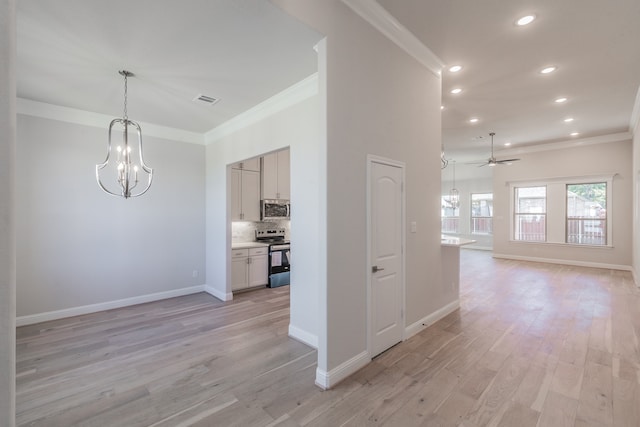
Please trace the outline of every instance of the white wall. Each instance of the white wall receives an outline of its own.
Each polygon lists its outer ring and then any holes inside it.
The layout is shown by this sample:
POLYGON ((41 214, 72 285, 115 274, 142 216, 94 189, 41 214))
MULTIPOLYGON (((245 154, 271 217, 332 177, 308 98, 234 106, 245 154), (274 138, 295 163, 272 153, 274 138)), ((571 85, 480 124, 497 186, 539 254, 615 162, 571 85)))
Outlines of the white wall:
MULTIPOLYGON (((466 179, 460 180, 456 179, 455 185, 458 190, 460 195, 459 222, 459 231, 458 236, 469 239, 474 239, 476 243, 465 246, 466 248, 489 249, 493 249, 493 235, 487 235, 471 234, 471 193, 493 193, 493 180, 490 174, 487 176, 480 176, 475 179, 466 179)), ((449 162, 449 166, 442 171, 441 195, 448 195, 453 185, 452 164, 449 162)), ((460 168, 466 166, 460 165, 456 165, 456 177, 460 168)), ((477 166, 467 166, 467 168, 472 167, 477 168, 477 166)))
POLYGON ((317 345, 318 321, 318 281, 321 276, 319 258, 319 242, 324 241, 319 231, 323 197, 320 192, 320 171, 324 169, 320 141, 320 101, 317 92, 317 80, 313 77, 310 81, 315 88, 315 95, 290 107, 210 141, 206 147, 207 177, 207 287, 224 299, 231 299, 230 277, 226 275, 230 270, 229 249, 231 245, 231 235, 229 213, 229 165, 250 158, 286 147, 290 147, 291 198, 292 214, 290 225, 292 248, 290 333, 313 346, 317 345))
POLYGON ((103 161, 106 154, 107 124, 101 128, 58 121, 21 114, 18 118, 17 181, 17 316, 36 315, 153 294, 171 295, 177 291, 203 284, 205 280, 205 219, 204 215, 205 175, 204 146, 144 136, 145 160, 154 170, 154 181, 149 191, 140 198, 125 199, 108 195, 100 190, 95 179, 95 164, 103 161), (198 277, 193 277, 194 270, 198 271, 198 277))
POLYGON ((370 274, 367 270, 366 189, 366 163, 367 153, 406 162, 406 223, 417 222, 418 232, 406 235, 406 325, 417 322, 455 300, 457 295, 441 286, 440 261, 440 117, 441 81, 438 77, 368 24, 340 1, 301 1, 279 0, 275 3, 326 35, 327 129, 327 272, 326 289, 320 290, 326 297, 326 308, 321 307, 321 336, 326 333, 326 349, 319 350, 318 371, 330 376, 340 370, 347 372, 356 365, 354 361, 367 357, 367 281, 370 274))
POLYGON ((15 425, 15 352, 16 348, 15 333, 16 319, 15 294, 16 288, 15 219, 14 202, 15 198, 14 175, 14 164, 16 144, 16 106, 15 63, 16 45, 15 0, 0 0, 0 172, 0 427, 10 427, 15 425))
MULTIPOLYGON (((640 119, 638 115, 636 118, 635 129, 632 129, 633 135, 633 163, 632 167, 633 181, 633 195, 632 199, 633 205, 633 224, 632 228, 633 244, 632 253, 633 251, 633 259, 632 263, 635 281, 636 285, 640 286, 640 119)), ((640 103, 636 102, 636 108, 640 108, 640 103)), ((640 100, 640 89, 638 92, 638 100, 640 100)))
POLYGON ((633 178, 632 171, 632 145, 631 140, 626 139, 616 142, 591 144, 586 139, 581 146, 577 140, 572 147, 527 153, 518 155, 522 160, 509 167, 494 167, 494 255, 535 259, 549 259, 563 262, 606 267, 629 269, 632 262, 632 203, 631 199, 633 178), (549 178, 590 176, 597 175, 609 175, 617 173, 613 181, 612 210, 609 214, 609 220, 613 223, 612 238, 613 247, 579 247, 575 245, 527 243, 511 241, 510 200, 509 182, 515 181, 538 180, 549 178))

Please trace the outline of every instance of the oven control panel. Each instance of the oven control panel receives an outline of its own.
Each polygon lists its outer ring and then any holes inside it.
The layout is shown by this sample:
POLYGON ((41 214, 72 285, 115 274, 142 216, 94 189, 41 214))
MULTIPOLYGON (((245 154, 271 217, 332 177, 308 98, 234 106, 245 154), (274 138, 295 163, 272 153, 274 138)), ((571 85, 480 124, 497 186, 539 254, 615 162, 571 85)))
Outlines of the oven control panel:
POLYGON ((265 239, 282 237, 282 239, 285 235, 285 229, 283 228, 271 228, 273 229, 269 229, 257 230, 255 231, 256 235, 256 240, 261 240, 265 239))

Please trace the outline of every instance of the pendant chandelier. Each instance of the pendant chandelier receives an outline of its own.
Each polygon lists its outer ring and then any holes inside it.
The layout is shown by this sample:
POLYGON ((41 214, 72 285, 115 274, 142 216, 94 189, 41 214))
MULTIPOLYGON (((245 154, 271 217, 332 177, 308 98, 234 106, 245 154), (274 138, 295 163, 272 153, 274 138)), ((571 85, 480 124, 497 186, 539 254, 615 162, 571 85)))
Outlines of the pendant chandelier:
POLYGON ((150 188, 153 176, 153 169, 147 166, 143 159, 141 128, 137 123, 128 119, 127 112, 127 78, 135 75, 131 72, 123 69, 118 73, 124 77, 124 111, 123 118, 113 119, 110 123, 108 133, 108 139, 107 156, 104 162, 96 165, 96 177, 98 184, 102 190, 109 194, 126 198, 141 196, 150 188), (116 146, 116 159, 112 159, 112 138, 121 134, 121 144, 116 146), (135 193, 133 191, 139 183, 139 175, 147 175, 147 182, 144 188, 135 193), (129 140, 129 132, 131 127, 135 129, 137 142, 129 140), (106 181, 101 180, 101 174, 110 180, 106 181))
POLYGON ((445 156, 444 143, 442 143, 441 146, 441 169, 445 169, 447 166, 449 162, 449 161, 445 156))
POLYGON ((452 160, 453 170, 453 185, 449 193, 449 200, 453 209, 458 208, 459 204, 459 192, 455 184, 455 160, 452 160))

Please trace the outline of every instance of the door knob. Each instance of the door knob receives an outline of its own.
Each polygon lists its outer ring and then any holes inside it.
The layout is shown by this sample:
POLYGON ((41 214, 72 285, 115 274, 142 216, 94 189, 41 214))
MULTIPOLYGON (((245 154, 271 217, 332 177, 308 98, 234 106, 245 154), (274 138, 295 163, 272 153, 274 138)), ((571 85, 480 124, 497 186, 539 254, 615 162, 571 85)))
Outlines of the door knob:
POLYGON ((380 268, 377 266, 373 266, 372 269, 372 273, 376 273, 376 272, 384 270, 384 268, 380 268))

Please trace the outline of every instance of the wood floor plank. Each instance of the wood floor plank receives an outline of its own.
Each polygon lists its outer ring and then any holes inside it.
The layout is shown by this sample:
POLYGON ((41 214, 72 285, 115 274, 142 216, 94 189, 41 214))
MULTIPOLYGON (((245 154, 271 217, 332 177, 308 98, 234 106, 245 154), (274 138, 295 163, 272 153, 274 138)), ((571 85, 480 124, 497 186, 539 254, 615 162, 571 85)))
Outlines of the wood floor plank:
POLYGON ((459 391, 454 390, 433 412, 438 416, 438 422, 444 425, 455 426, 460 424, 476 403, 477 400, 464 394, 459 391))
POLYGON ((584 376, 576 418, 581 420, 603 426, 613 425, 613 401, 612 368, 595 363, 590 362, 585 365, 584 376))
POLYGON ((551 388, 552 391, 577 400, 580 398, 580 393, 582 386, 584 367, 581 365, 575 365, 564 362, 558 362, 555 370, 551 388))
POLYGON ((499 427, 511 427, 515 426, 524 427, 536 427, 537 425, 540 413, 532 409, 526 405, 516 401, 511 401, 502 415, 497 425, 499 427))
POLYGON ((550 391, 547 396, 539 418, 537 426, 540 427, 570 427, 574 426, 578 401, 555 392, 550 391))
POLYGON ((613 425, 621 427, 628 427, 637 426, 640 420, 640 384, 636 381, 630 381, 613 377, 613 425))
POLYGON ((415 393, 410 393, 405 400, 406 403, 398 408, 386 421, 383 425, 394 426, 420 426, 429 415, 434 412, 453 390, 457 384, 458 380, 457 376, 446 369, 442 369, 432 377, 420 385, 423 386, 415 393))
POLYGON ((496 374, 491 383, 479 398, 478 398, 474 407, 464 419, 471 425, 485 425, 494 419, 500 419, 500 414, 510 402, 512 397, 518 388, 524 377, 528 369, 529 361, 525 359, 513 358, 509 358, 496 374))

